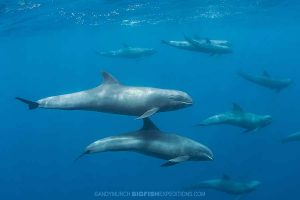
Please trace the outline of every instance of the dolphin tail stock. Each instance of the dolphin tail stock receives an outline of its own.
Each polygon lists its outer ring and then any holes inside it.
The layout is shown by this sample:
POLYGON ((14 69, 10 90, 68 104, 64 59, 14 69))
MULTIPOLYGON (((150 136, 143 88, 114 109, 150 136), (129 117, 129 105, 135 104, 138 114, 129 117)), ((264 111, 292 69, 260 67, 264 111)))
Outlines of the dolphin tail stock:
POLYGON ((169 44, 169 42, 165 40, 161 40, 161 43, 164 44, 169 44))
POLYGON ((288 138, 284 138, 280 140, 281 144, 285 144, 290 142, 288 138))
POLYGON ((94 52, 96 55, 105 56, 105 53, 103 52, 97 51, 99 50, 94 50, 94 52))
POLYGON ((238 73, 239 76, 249 81, 253 82, 253 79, 250 74, 243 72, 245 71, 240 70, 238 73))
POLYGON ((206 126, 204 123, 201 123, 193 125, 193 127, 201 127, 206 126))
POLYGON ((94 50, 95 54, 100 56, 107 57, 111 57, 115 56, 109 53, 110 52, 105 52, 104 50, 104 52, 96 50, 94 50))
POLYGON ((85 151, 79 155, 74 161, 74 163, 75 163, 84 156, 89 153, 89 151, 85 151))
POLYGON ((244 74, 243 70, 240 69, 238 72, 238 75, 243 77, 244 75, 245 77, 245 72, 244 74))
POLYGON ((28 105, 28 109, 31 110, 35 109, 39 107, 39 104, 36 102, 25 99, 24 98, 16 97, 16 99, 28 105))

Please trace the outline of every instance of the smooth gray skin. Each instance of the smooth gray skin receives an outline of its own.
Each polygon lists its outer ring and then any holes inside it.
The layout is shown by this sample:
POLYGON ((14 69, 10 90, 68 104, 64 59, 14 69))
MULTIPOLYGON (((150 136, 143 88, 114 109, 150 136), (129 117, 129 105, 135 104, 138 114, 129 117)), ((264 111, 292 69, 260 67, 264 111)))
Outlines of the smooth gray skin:
POLYGON ((257 76, 248 74, 243 72, 239 72, 239 75, 245 79, 251 82, 269 89, 274 90, 279 92, 289 86, 292 82, 292 80, 288 78, 284 79, 278 79, 270 77, 270 76, 266 71, 262 74, 264 75, 257 76))
POLYGON ((268 125, 272 122, 272 117, 269 115, 259 115, 251 113, 245 112, 239 105, 235 104, 233 104, 233 108, 231 111, 215 115, 208 118, 203 121, 198 125, 202 126, 215 125, 222 124, 226 124, 240 127, 246 129, 245 132, 247 132, 258 129, 264 127, 268 125))
POLYGON ((262 184, 258 181, 241 182, 235 181, 229 178, 228 176, 224 176, 223 178, 204 181, 190 187, 186 188, 188 190, 196 190, 208 188, 206 189, 212 189, 235 195, 243 195, 252 192, 257 189, 257 187, 262 184))
POLYGON ((145 155, 167 160, 167 162, 160 166, 170 166, 186 161, 209 161, 213 160, 213 154, 209 148, 195 141, 188 138, 184 137, 178 135, 161 132, 149 118, 145 118, 143 121, 143 126, 140 130, 119 135, 105 138, 96 141, 87 146, 83 154, 78 157, 80 158, 84 155, 89 154, 106 152, 111 151, 128 151, 140 153, 145 155))
POLYGON ((227 54, 232 53, 232 50, 230 46, 228 41, 220 40, 209 40, 209 42, 206 40, 204 40, 188 39, 188 37, 186 41, 164 41, 163 39, 162 43, 167 44, 167 45, 182 49, 192 51, 204 53, 212 55, 223 54, 227 54))
POLYGON ((157 51, 151 48, 140 48, 130 47, 125 45, 124 48, 119 49, 119 50, 104 52, 98 52, 96 53, 102 56, 111 57, 129 58, 139 58, 154 55, 156 52, 157 51))
POLYGON ((157 112, 171 111, 187 107, 192 105, 192 98, 186 93, 181 91, 161 89, 146 87, 133 87, 122 85, 111 75, 105 72, 102 73, 103 79, 103 83, 99 86, 95 88, 74 93, 44 98, 34 102, 21 98, 17 97, 17 99, 29 105, 29 109, 42 108, 51 109, 74 110, 79 110, 94 111, 126 115, 137 116, 141 118, 149 117, 157 112))
POLYGON ((292 134, 288 136, 282 140, 282 143, 287 143, 291 142, 300 141, 300 132, 298 132, 293 134, 292 134))

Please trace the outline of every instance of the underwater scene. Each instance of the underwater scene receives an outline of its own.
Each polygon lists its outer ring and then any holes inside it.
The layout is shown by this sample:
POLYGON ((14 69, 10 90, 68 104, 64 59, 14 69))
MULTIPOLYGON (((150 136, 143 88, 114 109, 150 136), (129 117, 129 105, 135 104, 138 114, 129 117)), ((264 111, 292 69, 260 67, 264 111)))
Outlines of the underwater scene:
POLYGON ((258 200, 262 199, 283 200, 300 200, 300 164, 300 50, 300 1, 292 0, 129 0, 0 0, 0 86, 1 90, 0 179, 0 198, 12 200, 38 200, 157 199, 258 200))

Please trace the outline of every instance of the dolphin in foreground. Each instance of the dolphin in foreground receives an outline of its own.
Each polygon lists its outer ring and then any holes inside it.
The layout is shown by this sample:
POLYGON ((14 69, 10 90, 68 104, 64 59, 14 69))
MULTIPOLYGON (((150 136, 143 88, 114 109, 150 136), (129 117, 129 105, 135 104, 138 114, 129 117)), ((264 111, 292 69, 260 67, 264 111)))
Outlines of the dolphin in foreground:
POLYGON ((274 90, 279 92, 284 89, 288 87, 292 82, 292 80, 288 78, 284 79, 282 79, 272 78, 270 75, 267 71, 264 71, 262 75, 257 76, 248 74, 241 71, 239 74, 241 77, 251 82, 269 89, 274 90))
POLYGON ((228 54, 233 52, 231 46, 229 42, 225 40, 212 40, 208 39, 192 38, 185 37, 186 41, 167 41, 163 40, 162 43, 171 46, 181 49, 192 51, 209 54, 211 55, 224 54, 228 54))
POLYGON ((234 103, 231 111, 215 115, 210 117, 206 119, 196 126, 206 126, 211 125, 226 124, 240 127, 245 129, 244 133, 245 132, 249 132, 264 127, 268 125, 272 122, 272 117, 269 115, 259 115, 251 113, 245 112, 239 105, 234 103))
POLYGON ((298 132, 293 134, 292 134, 288 136, 282 140, 282 143, 287 143, 291 142, 300 141, 300 132, 298 132))
POLYGON ((159 130, 153 122, 149 118, 145 118, 143 121, 143 127, 139 130, 132 132, 114 136, 104 138, 96 141, 87 146, 83 154, 80 155, 76 160, 77 160, 87 154, 98 153, 112 151, 128 151, 135 152, 154 157, 162 159, 167 161, 161 165, 163 167, 170 166, 181 163, 187 161, 209 161, 213 160, 213 154, 211 150, 207 147, 191 139, 174 134, 165 133, 159 130))
POLYGON ((258 186, 262 184, 258 181, 239 182, 232 180, 229 176, 225 175, 220 179, 216 179, 204 181, 192 186, 185 188, 187 190, 191 190, 208 189, 212 189, 230 194, 235 195, 236 195, 239 200, 243 195, 247 194, 256 190, 258 186))
POLYGON ((156 52, 157 51, 152 48, 143 48, 131 47, 127 45, 124 45, 124 47, 118 50, 109 51, 105 52, 95 52, 99 55, 102 56, 111 57, 128 58, 139 58, 143 57, 150 56, 154 55, 156 52))
POLYGON ((140 119, 148 117, 158 112, 171 111, 187 107, 192 105, 192 98, 185 92, 174 90, 170 90, 146 87, 131 87, 120 84, 113 76, 106 72, 102 72, 103 79, 103 83, 95 88, 74 93, 44 98, 35 102, 23 98, 17 97, 17 99, 26 104, 27 104, 29 109, 43 108, 50 109, 73 110, 81 110, 94 111, 118 114, 136 116, 140 119))

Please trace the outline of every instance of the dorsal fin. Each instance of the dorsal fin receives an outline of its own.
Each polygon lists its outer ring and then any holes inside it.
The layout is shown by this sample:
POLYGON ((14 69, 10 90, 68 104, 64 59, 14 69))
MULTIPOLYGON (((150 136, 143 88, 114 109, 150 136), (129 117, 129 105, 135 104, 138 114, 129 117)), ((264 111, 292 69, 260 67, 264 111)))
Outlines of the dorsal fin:
POLYGON ((143 127, 140 129, 145 131, 154 130, 158 131, 159 129, 160 128, 156 128, 158 127, 152 122, 150 118, 144 118, 143 121, 143 127))
POLYGON ((270 75, 265 69, 263 72, 263 76, 268 77, 270 77, 270 75))
POLYGON ((224 174, 223 173, 222 179, 225 180, 230 180, 231 179, 228 175, 224 174))
POLYGON ((186 41, 191 41, 192 39, 185 34, 183 34, 184 37, 186 41))
POLYGON ((243 113, 244 112, 243 108, 239 105, 235 103, 233 103, 232 112, 239 113, 243 113))
POLYGON ((209 38, 205 38, 205 40, 207 44, 211 44, 211 42, 209 38))
POLYGON ((103 84, 120 84, 118 80, 113 77, 112 75, 107 72, 102 72, 103 82, 103 84))

